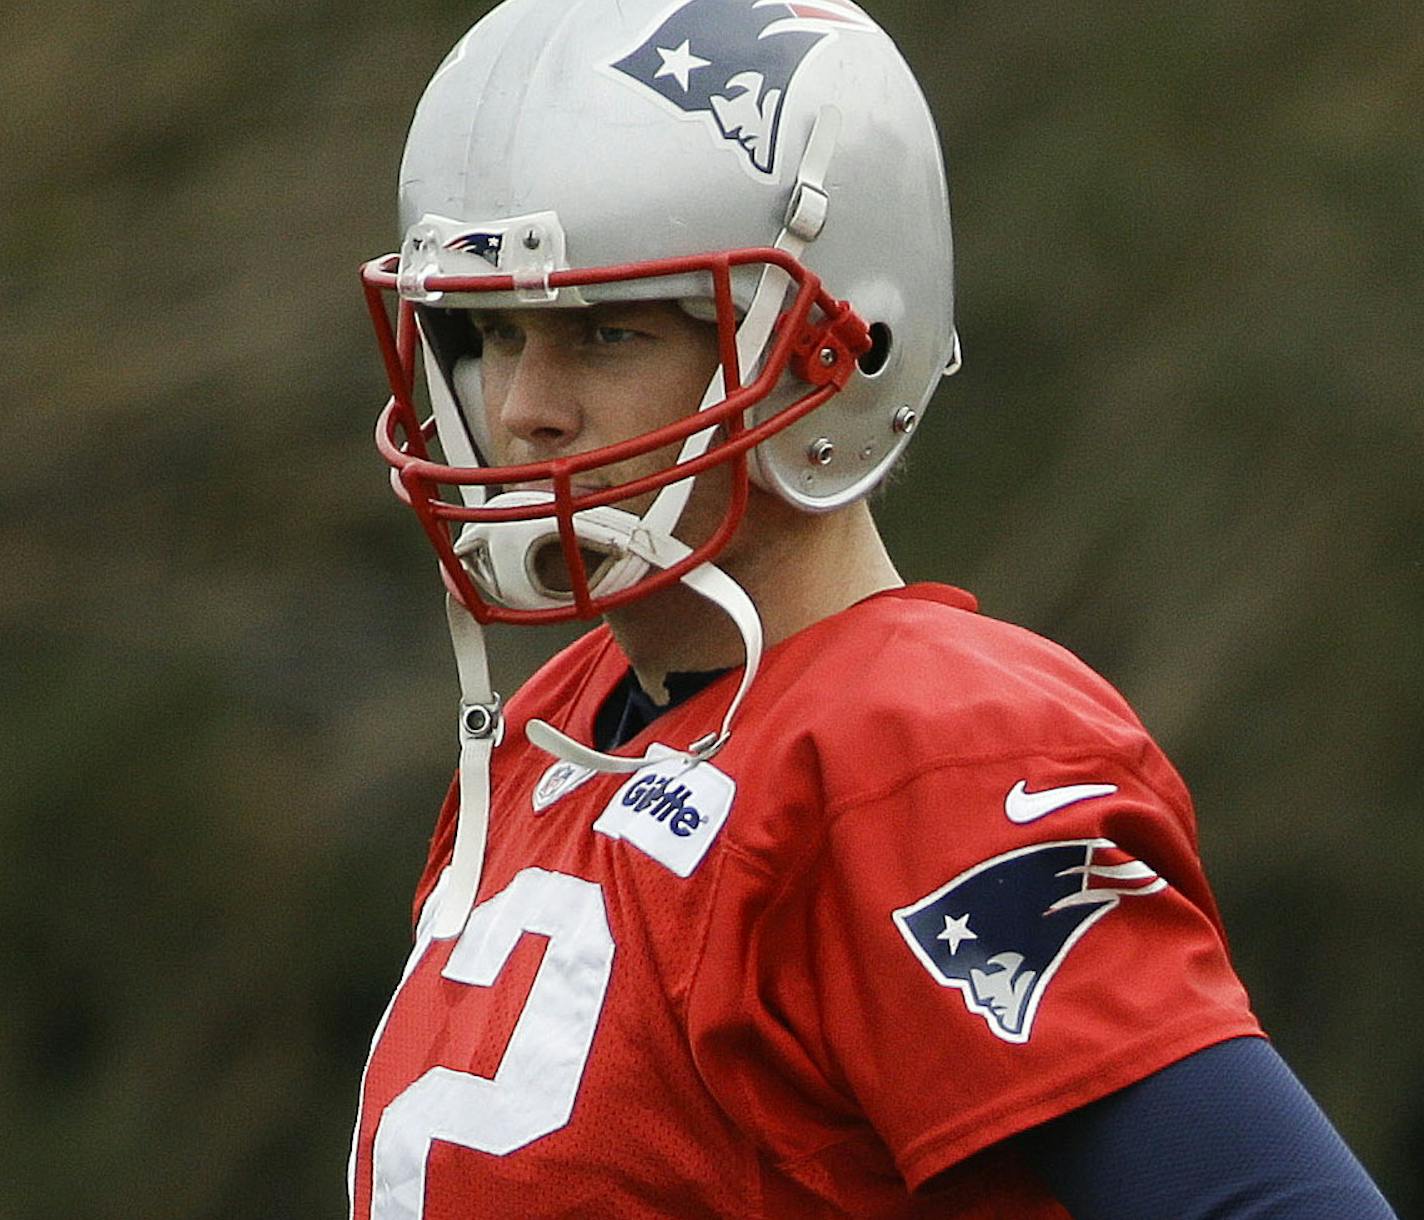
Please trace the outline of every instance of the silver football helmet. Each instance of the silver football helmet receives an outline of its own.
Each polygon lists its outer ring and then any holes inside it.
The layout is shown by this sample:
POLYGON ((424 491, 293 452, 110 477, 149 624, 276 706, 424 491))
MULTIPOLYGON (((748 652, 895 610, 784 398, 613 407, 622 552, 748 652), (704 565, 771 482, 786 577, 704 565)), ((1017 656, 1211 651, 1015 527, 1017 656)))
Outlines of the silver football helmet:
POLYGON ((437 550, 451 591, 481 622, 589 617, 677 580, 713 558, 736 530, 751 482, 808 512, 830 511, 869 494, 898 459, 943 372, 958 365, 947 188, 935 125, 917 83, 891 39, 850 0, 505 0, 460 41, 431 79, 414 116, 400 173, 401 252, 367 264, 362 274, 394 391, 377 436, 399 494, 415 508, 437 550), (479 341, 461 311, 494 308, 566 309, 622 299, 669 299, 720 329, 721 366, 701 403, 689 402, 686 420, 624 443, 511 469, 492 465, 484 434, 479 341), (694 477, 723 462, 736 473, 724 520, 711 538, 680 541, 675 530, 694 477), (681 453, 661 474, 590 495, 576 490, 576 476, 675 443, 681 453), (552 544, 566 557, 569 588, 548 588, 532 556, 552 544), (421 363, 433 418, 423 423, 414 401, 421 363), (656 490, 651 507, 636 515, 617 505, 656 490), (383 297, 398 297, 394 327, 383 297))

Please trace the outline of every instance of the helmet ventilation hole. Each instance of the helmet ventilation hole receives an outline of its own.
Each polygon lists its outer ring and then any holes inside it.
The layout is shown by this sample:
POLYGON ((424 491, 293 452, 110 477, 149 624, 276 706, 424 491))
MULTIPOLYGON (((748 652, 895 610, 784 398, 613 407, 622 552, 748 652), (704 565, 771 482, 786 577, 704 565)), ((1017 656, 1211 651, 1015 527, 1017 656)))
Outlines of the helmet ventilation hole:
POLYGON ((869 327, 869 334, 871 341, 871 347, 858 361, 860 370, 865 377, 873 378, 883 372, 888 363, 893 344, 892 333, 888 325, 882 322, 874 322, 869 327))

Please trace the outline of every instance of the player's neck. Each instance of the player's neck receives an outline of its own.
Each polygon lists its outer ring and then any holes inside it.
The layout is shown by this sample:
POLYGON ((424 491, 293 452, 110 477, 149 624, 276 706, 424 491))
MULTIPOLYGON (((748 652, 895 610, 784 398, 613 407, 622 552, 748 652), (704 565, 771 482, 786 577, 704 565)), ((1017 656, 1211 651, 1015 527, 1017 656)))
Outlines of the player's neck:
MULTIPOLYGON (((750 521, 719 565, 750 595, 760 615, 767 648, 875 593, 903 585, 865 504, 859 503, 834 513, 812 516, 778 503, 759 520, 750 521)), ((665 702, 664 678, 667 673, 706 671, 740 666, 746 660, 743 642, 727 612, 680 584, 609 615, 608 622, 645 690, 657 701, 665 702)))

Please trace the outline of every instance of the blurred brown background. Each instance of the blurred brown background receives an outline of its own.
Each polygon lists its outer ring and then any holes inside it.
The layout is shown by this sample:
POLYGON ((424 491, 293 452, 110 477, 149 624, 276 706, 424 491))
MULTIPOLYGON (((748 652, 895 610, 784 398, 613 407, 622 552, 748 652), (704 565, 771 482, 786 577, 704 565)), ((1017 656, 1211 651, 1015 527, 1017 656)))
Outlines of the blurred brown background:
MULTIPOLYGON (((393 183, 405 125, 428 74, 485 4, 441 1, 10 3, 0 29, 0 816, 0 1218, 343 1217, 347 1133, 366 1043, 406 951, 408 899, 453 758, 453 682, 433 562, 414 522, 390 497, 369 437, 383 382, 354 276, 357 262, 395 245, 393 183)), ((1188 778, 1239 964, 1269 1030, 1406 1217, 1424 1217, 1424 794, 1424 362, 1424 8, 1376 0, 1343 6, 1318 0, 1092 0, 1080 6, 871 0, 923 79, 942 124, 954 182, 966 372, 945 389, 881 515, 906 574, 970 586, 991 612, 1059 638, 1121 686, 1188 778)), ((549 643, 502 634, 506 688, 549 643)))

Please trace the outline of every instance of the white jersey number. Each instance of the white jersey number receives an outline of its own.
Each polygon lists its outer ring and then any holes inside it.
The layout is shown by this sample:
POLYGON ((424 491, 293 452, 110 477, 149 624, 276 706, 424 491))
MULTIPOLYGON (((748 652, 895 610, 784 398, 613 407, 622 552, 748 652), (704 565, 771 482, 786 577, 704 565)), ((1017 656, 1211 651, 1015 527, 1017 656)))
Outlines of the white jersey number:
POLYGON ((573 876, 528 867, 517 875, 504 891, 475 907, 442 973, 445 978, 472 986, 491 987, 524 933, 544 934, 550 940, 523 1009, 493 1079, 435 1066, 395 1097, 382 1116, 374 1139, 371 1220, 420 1220, 424 1211, 425 1163, 432 1141, 440 1140, 501 1157, 563 1127, 570 1118, 610 979, 614 948, 600 886, 573 876))

